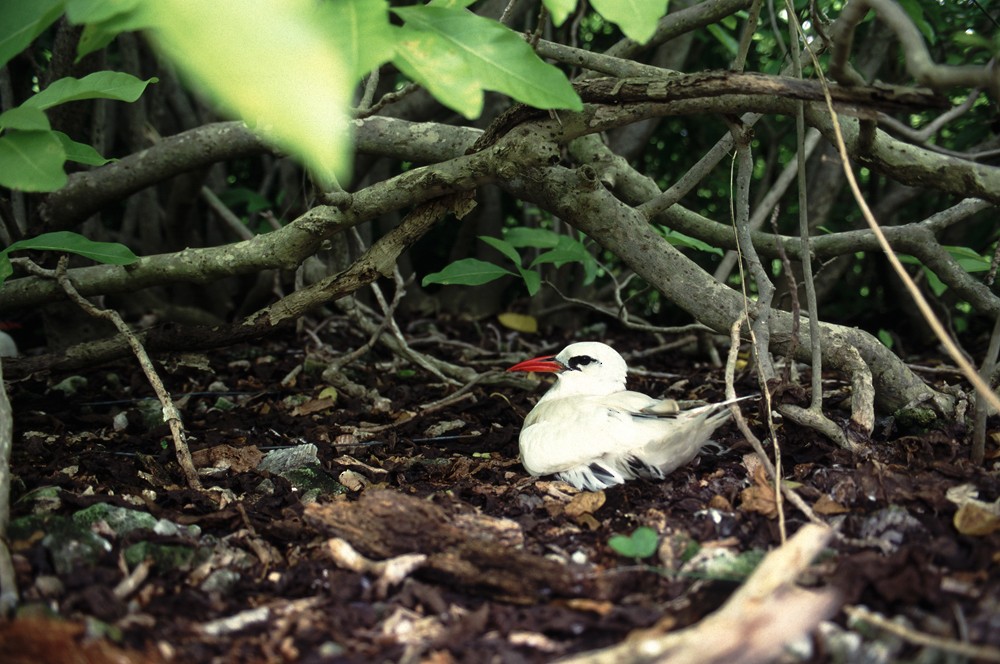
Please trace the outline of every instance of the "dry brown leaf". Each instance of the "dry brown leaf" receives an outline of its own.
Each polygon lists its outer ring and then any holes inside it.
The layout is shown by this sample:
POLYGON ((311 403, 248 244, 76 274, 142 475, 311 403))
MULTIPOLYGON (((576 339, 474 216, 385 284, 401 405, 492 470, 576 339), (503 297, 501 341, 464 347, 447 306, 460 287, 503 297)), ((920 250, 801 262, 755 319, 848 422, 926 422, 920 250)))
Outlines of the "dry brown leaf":
POLYGON ((709 500, 708 507, 714 509, 721 511, 729 512, 733 512, 733 507, 730 501, 722 495, 716 494, 709 500))
POLYGON ((741 509, 746 512, 756 512, 771 518, 776 518, 778 514, 775 492, 767 477, 763 465, 755 466, 753 473, 754 485, 745 489, 741 493, 741 509))
POLYGON ((324 411, 334 407, 336 403, 336 399, 328 398, 323 398, 319 399, 312 399, 304 403, 297 405, 290 413, 294 416, 302 416, 324 411))
POLYGON ((833 515, 846 513, 851 510, 823 493, 813 506, 813 510, 818 514, 825 515, 833 515))
POLYGON ((583 492, 573 497, 563 510, 568 517, 577 518, 585 514, 592 514, 605 504, 606 498, 604 491, 588 492, 583 492))

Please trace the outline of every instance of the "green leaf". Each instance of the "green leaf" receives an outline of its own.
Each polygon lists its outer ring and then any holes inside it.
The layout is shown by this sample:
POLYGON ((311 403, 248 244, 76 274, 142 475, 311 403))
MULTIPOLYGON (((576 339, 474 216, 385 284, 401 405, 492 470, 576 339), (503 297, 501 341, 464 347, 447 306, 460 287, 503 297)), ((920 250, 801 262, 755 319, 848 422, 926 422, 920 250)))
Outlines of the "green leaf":
POLYGON ((66 102, 98 98, 132 102, 140 96, 150 82, 155 82, 159 79, 153 78, 143 81, 127 73, 110 71, 100 71, 88 75, 81 79, 67 77, 56 80, 45 89, 26 100, 22 105, 44 110, 66 102))
POLYGON ((666 230, 665 238, 671 245, 687 248, 689 248, 716 254, 722 256, 723 252, 720 248, 712 246, 702 241, 697 239, 672 230, 666 230))
POLYGON ((138 7, 142 0, 66 0, 66 14, 69 21, 74 24, 95 23, 103 22, 119 17, 132 11, 138 7))
POLYGON ((46 250, 77 254, 98 262, 107 264, 124 265, 133 263, 139 259, 127 246, 114 242, 101 242, 93 241, 77 233, 66 231, 58 231, 40 235, 35 237, 15 242, 4 250, 4 254, 21 250, 46 250))
POLYGON ((328 37, 337 44, 350 71, 355 79, 364 75, 393 57, 395 46, 395 33, 389 21, 388 4, 385 0, 339 0, 320 5, 323 18, 323 28, 328 37))
POLYGON ((619 535, 612 536, 608 541, 609 546, 616 552, 625 557, 641 559, 651 556, 656 552, 658 541, 658 534, 651 528, 643 526, 638 528, 629 536, 619 535))
POLYGON ((932 46, 936 41, 936 34, 933 27, 927 20, 923 9, 918 0, 899 0, 900 5, 908 15, 910 19, 932 46))
POLYGON ((730 35, 724 28, 717 24, 711 24, 705 27, 710 34, 714 36, 724 48, 728 51, 731 56, 735 56, 738 51, 738 41, 730 35))
POLYGON ((150 35, 157 46, 211 99, 285 150, 300 158, 324 186, 348 174, 350 159, 350 134, 347 114, 354 82, 339 44, 327 37, 322 13, 312 0, 244 0, 240 2, 196 2, 189 0, 159 0, 144 4, 151 20, 150 35))
POLYGON ((577 7, 577 0, 543 0, 543 4, 549 13, 555 26, 561 26, 568 16, 577 7))
POLYGON ((645 43, 652 37, 655 32, 658 20, 667 13, 668 0, 591 0, 592 7, 606 19, 618 25, 627 37, 639 43, 645 43))
POLYGON ((958 246, 943 246, 960 265, 966 272, 975 272, 986 271, 990 269, 991 259, 968 247, 958 246))
POLYGON ((77 62, 88 54, 104 47, 122 32, 140 30, 149 26, 149 17, 141 0, 68 0, 66 7, 67 17, 72 24, 85 24, 77 48, 77 62))
POLYGON ((568 263, 575 262, 582 263, 593 259, 589 252, 583 244, 569 237, 563 236, 559 236, 557 246, 551 250, 540 255, 532 262, 532 266, 548 263, 555 264, 558 268, 568 263))
POLYGON ((391 10, 405 21, 397 41, 394 63, 409 77, 427 88, 439 101, 470 119, 479 117, 483 106, 484 90, 495 90, 526 104, 542 109, 559 108, 582 110, 582 103, 564 74, 558 69, 542 61, 519 35, 499 23, 464 10, 430 6, 399 7, 391 10))
POLYGON ((66 154, 66 160, 93 166, 100 166, 115 160, 105 158, 95 149, 89 145, 75 141, 63 132, 53 132, 60 141, 66 154))
POLYGON ((30 45, 32 41, 61 15, 63 8, 63 0, 4 0, 0 5, 0 67, 6 65, 11 59, 30 45))
POLYGON ((542 248, 555 248, 559 243, 560 235, 551 230, 539 228, 523 227, 515 227, 513 228, 505 229, 504 237, 511 245, 521 248, 525 247, 542 248))
POLYGON ((23 106, 19 106, 10 109, 0 115, 0 130, 7 129, 16 129, 28 131, 47 131, 52 128, 47 117, 40 109, 23 106))
POLYGON ((0 254, 0 284, 4 283, 13 273, 13 267, 9 257, 5 251, 0 254))
POLYGON ((448 285, 460 285, 475 286, 487 283, 504 276, 517 276, 513 272, 492 263, 473 258, 466 258, 454 262, 445 267, 442 271, 425 276, 422 281, 423 287, 429 284, 438 283, 448 285))
POLYGON ((250 214, 270 209, 272 208, 272 203, 265 197, 261 195, 256 191, 245 187, 238 187, 225 190, 218 194, 221 201, 231 208, 240 205, 246 205, 246 212, 250 214))
POLYGON ((54 191, 62 187, 67 179, 63 168, 66 158, 65 152, 58 138, 50 131, 9 131, 0 137, 0 186, 32 192, 54 191))
POLYGON ((894 344, 894 340, 890 332, 886 329, 880 328, 877 333, 878 338, 887 348, 892 349, 894 344))
POLYGON ((478 238, 501 253, 519 267, 521 266, 522 260, 518 251, 508 242, 501 239, 488 236, 480 236, 478 238))
POLYGON ((536 271, 518 266, 518 269, 527 289, 529 296, 533 297, 539 291, 541 283, 541 275, 536 271))

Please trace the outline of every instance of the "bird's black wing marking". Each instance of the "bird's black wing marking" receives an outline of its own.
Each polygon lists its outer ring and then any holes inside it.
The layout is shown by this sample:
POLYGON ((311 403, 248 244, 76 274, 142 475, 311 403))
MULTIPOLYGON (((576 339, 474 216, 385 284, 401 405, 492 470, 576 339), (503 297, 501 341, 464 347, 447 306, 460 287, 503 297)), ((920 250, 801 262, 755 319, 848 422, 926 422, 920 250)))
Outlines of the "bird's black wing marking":
POLYGON ((617 479, 615 473, 605 467, 597 462, 594 462, 588 465, 589 469, 596 479, 606 484, 610 481, 617 484, 617 479))
POLYGON ((626 464, 637 476, 654 479, 662 479, 665 477, 662 471, 658 468, 647 463, 633 455, 626 458, 626 464))

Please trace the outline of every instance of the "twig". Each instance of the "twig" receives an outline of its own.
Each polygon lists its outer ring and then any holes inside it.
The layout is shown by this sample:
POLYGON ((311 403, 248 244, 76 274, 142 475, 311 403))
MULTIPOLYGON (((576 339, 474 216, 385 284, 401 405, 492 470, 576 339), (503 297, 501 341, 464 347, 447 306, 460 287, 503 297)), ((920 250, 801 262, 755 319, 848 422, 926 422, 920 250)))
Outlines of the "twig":
POLYGON ((815 53, 809 49, 810 54, 823 91, 836 140, 836 145, 844 172, 855 199, 869 227, 876 238, 884 254, 910 294, 927 323, 954 361, 962 370, 963 375, 974 387, 996 410, 1000 411, 1000 401, 948 334, 920 290, 906 271, 886 238, 865 199, 855 178, 841 128, 839 116, 835 110, 828 83, 815 53))
MULTIPOLYGON (((780 480, 775 466, 768 457, 761 442, 750 429, 737 404, 733 403, 729 407, 737 426, 760 460, 769 476, 776 482, 776 502, 780 505, 780 496, 784 496, 814 524, 826 526, 825 522, 819 518, 808 504, 790 487, 780 480)), ((746 318, 746 312, 733 324, 730 331, 731 344, 725 368, 726 400, 732 400, 736 398, 734 381, 740 341, 740 330, 746 318)), ((765 393, 765 406, 768 410, 768 418, 773 436, 774 430, 770 415, 771 405, 769 394, 765 393)))
MULTIPOLYGON (((976 464, 982 464, 985 456, 986 422, 988 411, 984 396, 977 391, 976 398, 976 408, 972 438, 971 461, 976 464)), ((982 362, 979 375, 985 383, 989 381, 997 365, 997 360, 1000 353, 1000 315, 995 321, 986 354, 982 362)))
POLYGON ((206 186, 202 186, 200 192, 203 199, 208 203, 210 207, 223 221, 240 239, 245 241, 252 240, 255 235, 243 222, 242 220, 231 211, 213 191, 206 186))
POLYGON ((943 638, 917 631, 908 627, 901 625, 863 607, 852 605, 848 605, 842 608, 851 620, 868 623, 880 629, 895 635, 913 644, 930 647, 979 661, 1000 662, 1000 649, 988 646, 982 646, 943 638))
MULTIPOLYGON (((566 302, 588 308, 618 321, 630 329, 655 333, 670 334, 676 334, 694 331, 712 332, 711 328, 699 323, 695 323, 679 326, 664 327, 643 323, 635 323, 629 320, 629 315, 623 304, 620 308, 618 314, 593 302, 576 298, 563 294, 556 285, 546 280, 545 284, 551 288, 566 302)), ((620 292, 616 284, 616 293, 620 292)), ((616 298, 619 303, 621 298, 616 298)))
MULTIPOLYGON (((811 258, 806 171, 805 166, 805 128, 804 105, 800 100, 796 105, 796 129, 797 151, 802 157, 797 160, 797 179, 799 218, 799 228, 801 245, 800 258, 806 295, 809 324, 811 356, 811 386, 812 394, 809 408, 817 413, 822 415, 822 355, 818 308, 815 285, 813 278, 811 258)), ((789 27, 791 43, 795 46, 791 50, 794 76, 802 78, 801 55, 800 45, 808 46, 801 32, 792 0, 786 0, 786 10, 789 16, 789 27)))
POLYGON ((807 524, 780 547, 770 552, 747 580, 726 602, 722 608, 690 627, 666 634, 655 632, 638 633, 620 644, 605 649, 560 660, 564 664, 636 664, 668 661, 672 664, 691 664, 707 662, 726 662, 730 664, 747 664, 774 661, 780 656, 786 644, 804 635, 836 611, 840 601, 833 590, 805 590, 795 585, 795 580, 829 541, 832 531, 827 527, 807 524))
POLYGON ((153 366, 152 362, 145 349, 123 319, 113 310, 99 309, 79 294, 75 287, 66 274, 67 258, 64 254, 60 259, 54 275, 59 284, 70 298, 89 315, 109 321, 113 324, 127 341, 162 405, 163 417, 171 431, 176 457, 189 487, 196 490, 201 490, 202 486, 186 442, 183 426, 179 412, 153 366))
POLYGON ((10 460, 12 449, 13 425, 12 408, 3 382, 2 361, 0 361, 0 615, 7 616, 18 606, 19 598, 16 576, 10 551, 7 545, 7 529, 10 517, 10 493, 11 483, 10 460))

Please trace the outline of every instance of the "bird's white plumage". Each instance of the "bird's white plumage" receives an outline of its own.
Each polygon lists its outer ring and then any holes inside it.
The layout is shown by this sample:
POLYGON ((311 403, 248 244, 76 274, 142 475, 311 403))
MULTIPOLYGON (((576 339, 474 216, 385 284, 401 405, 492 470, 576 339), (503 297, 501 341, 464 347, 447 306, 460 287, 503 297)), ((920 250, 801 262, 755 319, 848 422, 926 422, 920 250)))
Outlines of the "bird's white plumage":
POLYGON ((621 356, 611 347, 599 342, 572 343, 556 356, 527 361, 511 367, 511 371, 544 371, 557 373, 557 382, 543 396, 525 419, 519 440, 522 462, 527 472, 537 476, 553 474, 580 489, 598 490, 640 477, 659 479, 693 459, 715 430, 730 414, 723 408, 728 402, 679 411, 674 402, 658 400, 644 394, 625 390, 627 367, 621 356))

